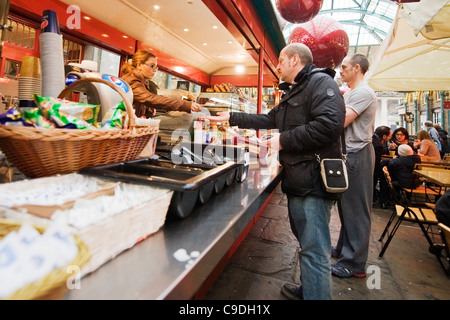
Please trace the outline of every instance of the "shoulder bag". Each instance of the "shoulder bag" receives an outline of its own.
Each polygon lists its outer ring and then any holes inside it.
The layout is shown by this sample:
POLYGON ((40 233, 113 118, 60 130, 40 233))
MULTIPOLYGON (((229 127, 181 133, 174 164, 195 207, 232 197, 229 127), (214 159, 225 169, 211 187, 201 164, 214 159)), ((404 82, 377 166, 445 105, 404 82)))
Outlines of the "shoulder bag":
POLYGON ((328 159, 330 158, 321 159, 319 154, 316 154, 317 161, 320 163, 322 181, 324 185, 326 191, 330 193, 341 193, 345 192, 348 188, 348 179, 346 163, 346 153, 345 136, 343 131, 341 136, 342 152, 342 159, 328 159))

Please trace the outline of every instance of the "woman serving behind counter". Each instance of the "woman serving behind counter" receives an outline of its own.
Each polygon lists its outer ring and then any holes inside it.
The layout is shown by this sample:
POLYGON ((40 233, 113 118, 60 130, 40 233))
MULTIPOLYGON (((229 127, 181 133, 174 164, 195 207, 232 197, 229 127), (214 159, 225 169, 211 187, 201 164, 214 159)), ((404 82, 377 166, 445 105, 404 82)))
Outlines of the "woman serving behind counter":
POLYGON ((128 83, 132 89, 133 93, 133 106, 137 117, 144 116, 148 118, 156 114, 156 109, 175 111, 197 112, 201 110, 201 106, 194 102, 179 99, 175 99, 161 96, 151 92, 150 89, 148 80, 152 79, 158 69, 156 56, 152 53, 142 49, 139 49, 133 56, 131 60, 122 67, 122 79, 128 83))

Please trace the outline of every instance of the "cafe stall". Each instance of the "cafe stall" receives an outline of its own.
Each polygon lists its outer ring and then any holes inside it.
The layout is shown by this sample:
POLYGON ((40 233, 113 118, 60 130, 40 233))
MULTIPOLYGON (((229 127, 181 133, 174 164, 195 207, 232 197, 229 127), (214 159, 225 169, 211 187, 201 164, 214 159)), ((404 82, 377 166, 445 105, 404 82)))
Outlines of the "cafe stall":
MULTIPOLYGON (((45 240, 56 240, 47 247, 62 247, 61 240, 70 246, 66 259, 58 262, 57 269, 33 279, 15 275, 7 279, 29 279, 16 288, 13 281, 3 292, 2 298, 27 299, 186 299, 200 297, 235 250, 271 197, 283 174, 275 153, 258 145, 260 133, 248 135, 237 128, 227 128, 234 136, 224 135, 220 143, 212 144, 202 140, 200 144, 188 139, 167 144, 158 143, 161 119, 138 119, 133 115, 126 84, 116 75, 98 72, 106 76, 77 79, 62 86, 53 97, 39 97, 62 108, 70 107, 58 100, 79 94, 89 95, 90 88, 99 95, 113 96, 115 114, 120 116, 119 125, 110 131, 113 121, 103 112, 102 117, 110 119, 105 128, 94 128, 93 123, 85 122, 83 130, 78 126, 82 122, 64 123, 77 128, 55 129, 49 126, 44 114, 33 115, 34 127, 1 125, 0 147, 6 158, 23 176, 14 181, 0 185, 2 198, 0 238, 13 242, 15 237, 33 239, 29 244, 45 240), (98 89, 98 83, 110 88, 105 93, 98 89), (89 89, 80 90, 80 83, 90 83, 89 89), (29 202, 32 195, 44 202, 29 202)), ((236 8, 231 1, 204 1, 175 5, 170 1, 171 14, 201 13, 203 20, 192 26, 191 31, 206 35, 207 40, 199 45, 206 47, 220 37, 199 30, 207 25, 215 28, 229 43, 215 46, 213 53, 194 46, 190 35, 184 39, 175 33, 173 24, 165 24, 155 3, 146 3, 153 13, 126 2, 108 3, 108 10, 85 1, 69 1, 45 0, 37 3, 19 0, 11 0, 8 31, 23 29, 28 24, 28 50, 23 51, 10 37, 3 49, 2 75, 10 59, 29 60, 31 78, 38 78, 49 70, 38 70, 35 63, 45 48, 37 45, 41 35, 39 29, 49 27, 48 16, 53 15, 58 18, 57 28, 50 30, 56 42, 64 44, 63 61, 86 69, 83 58, 94 45, 111 51, 120 57, 120 65, 140 47, 157 53, 160 69, 205 90, 217 84, 231 84, 235 87, 257 87, 257 97, 250 97, 242 91, 234 94, 242 101, 250 101, 251 112, 261 113, 264 105, 262 99, 263 86, 273 88, 278 82, 276 70, 278 52, 283 46, 281 33, 266 34, 261 13, 275 18, 272 6, 265 7, 256 1, 246 1, 236 8), (240 56, 247 72, 235 75, 229 61, 236 61, 235 55, 240 56), (145 24, 158 35, 142 32, 145 24), (115 18, 119 15, 130 17, 127 23, 115 18), (223 60, 216 55, 229 55, 223 60), (161 35, 165 41, 157 41, 161 35)), ((19 95, 19 110, 30 112, 29 102, 41 107, 43 102, 33 94, 33 99, 19 95)), ((52 250, 26 250, 53 264, 52 250)), ((100 112, 92 105, 82 103, 83 112, 88 111, 92 122, 100 112)), ((5 122, 26 121, 15 113, 6 117, 5 122)), ((94 72, 97 66, 90 63, 86 72, 94 72)), ((18 81, 20 91, 24 88, 23 80, 18 81)), ((35 82, 34 90, 44 83, 35 82)), ((11 267, 16 261, 9 260, 11 267)))

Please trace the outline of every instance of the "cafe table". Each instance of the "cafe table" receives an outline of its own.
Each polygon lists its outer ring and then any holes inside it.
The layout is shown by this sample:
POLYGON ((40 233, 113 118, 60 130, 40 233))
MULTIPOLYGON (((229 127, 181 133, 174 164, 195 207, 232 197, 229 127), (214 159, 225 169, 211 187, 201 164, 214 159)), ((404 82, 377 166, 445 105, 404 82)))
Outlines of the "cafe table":
POLYGON ((425 170, 421 169, 423 170, 414 170, 414 172, 424 179, 426 182, 435 184, 441 187, 442 188, 447 189, 450 185, 450 170, 446 169, 436 170, 425 170))

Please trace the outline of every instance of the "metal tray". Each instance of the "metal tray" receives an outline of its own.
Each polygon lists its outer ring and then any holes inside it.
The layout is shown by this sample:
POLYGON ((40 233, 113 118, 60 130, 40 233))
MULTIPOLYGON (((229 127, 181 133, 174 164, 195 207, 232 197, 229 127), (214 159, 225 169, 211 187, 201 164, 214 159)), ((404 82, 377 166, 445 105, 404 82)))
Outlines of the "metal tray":
POLYGON ((185 218, 191 213, 197 203, 202 204, 206 203, 214 193, 219 194, 225 186, 228 186, 237 181, 241 182, 245 180, 248 167, 242 162, 228 161, 221 164, 217 164, 213 163, 209 164, 199 163, 193 158, 197 155, 193 154, 191 159, 193 163, 183 164, 176 164, 172 161, 163 157, 139 159, 130 161, 85 168, 79 171, 80 173, 124 182, 145 184, 174 190, 174 194, 168 212, 168 218, 185 218))

